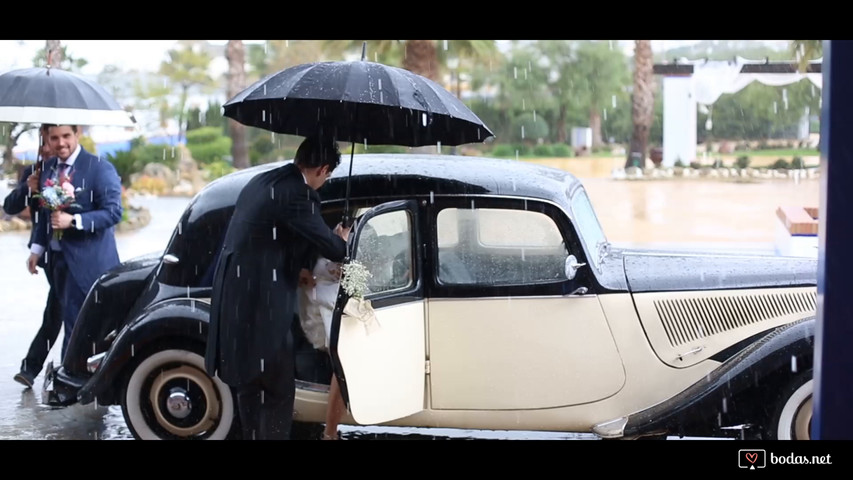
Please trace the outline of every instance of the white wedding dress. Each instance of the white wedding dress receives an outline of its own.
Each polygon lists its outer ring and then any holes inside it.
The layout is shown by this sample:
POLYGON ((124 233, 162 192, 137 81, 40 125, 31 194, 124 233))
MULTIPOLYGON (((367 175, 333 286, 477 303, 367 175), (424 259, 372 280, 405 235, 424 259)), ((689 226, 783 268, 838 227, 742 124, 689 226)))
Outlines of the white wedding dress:
POLYGON ((331 329, 331 324, 333 313, 340 284, 341 270, 341 264, 319 257, 312 271, 316 283, 314 287, 299 286, 299 314, 302 327, 307 339, 318 349, 328 349, 331 329))

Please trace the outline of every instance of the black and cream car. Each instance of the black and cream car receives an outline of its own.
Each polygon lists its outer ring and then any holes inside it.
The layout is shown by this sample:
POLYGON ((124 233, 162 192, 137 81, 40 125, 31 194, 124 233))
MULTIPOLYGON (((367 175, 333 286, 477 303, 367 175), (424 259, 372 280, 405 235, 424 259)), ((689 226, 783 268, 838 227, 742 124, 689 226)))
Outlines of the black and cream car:
MULTIPOLYGON (((817 263, 812 259, 616 249, 608 242, 582 184, 569 173, 519 161, 415 154, 355 156, 348 213, 358 219, 350 239, 353 256, 371 269, 369 295, 379 327, 367 330, 362 322, 341 313, 346 297, 338 301, 329 354, 314 350, 297 330, 297 388, 294 419, 302 426, 323 422, 329 381, 334 370, 339 376, 349 409, 343 423, 472 429, 537 430, 593 433, 603 438, 664 438, 668 436, 730 436, 740 438, 809 438, 811 411, 817 263)), ((226 384, 207 376, 202 365, 208 325, 210 286, 216 256, 239 191, 254 174, 281 165, 269 164, 234 173, 211 183, 190 202, 163 253, 129 260, 101 277, 88 294, 62 365, 49 370, 44 386, 52 405, 84 404, 121 405, 128 427, 137 438, 224 438, 240 434, 233 393, 226 384)), ((344 216, 348 157, 320 190, 327 222, 332 226, 344 216)))

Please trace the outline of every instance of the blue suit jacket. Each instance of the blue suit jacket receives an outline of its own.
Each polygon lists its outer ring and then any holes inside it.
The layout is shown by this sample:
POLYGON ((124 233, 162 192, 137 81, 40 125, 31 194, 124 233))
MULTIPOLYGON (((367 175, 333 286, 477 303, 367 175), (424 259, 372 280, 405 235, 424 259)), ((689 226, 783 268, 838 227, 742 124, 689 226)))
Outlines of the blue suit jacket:
MULTIPOLYGON (((79 288, 87 293, 98 277, 120 263, 114 235, 115 227, 121 220, 122 212, 120 179, 113 165, 108 160, 97 157, 82 148, 74 164, 71 173, 71 182, 75 188, 75 202, 79 205, 66 210, 71 214, 81 214, 83 230, 72 227, 65 230, 60 241, 63 253, 71 276, 79 288)), ((32 242, 42 246, 49 252, 53 232, 50 223, 50 209, 40 208, 35 222, 32 242)), ((40 179, 40 184, 44 185, 46 180, 54 176, 58 160, 54 157, 45 162, 40 179)))

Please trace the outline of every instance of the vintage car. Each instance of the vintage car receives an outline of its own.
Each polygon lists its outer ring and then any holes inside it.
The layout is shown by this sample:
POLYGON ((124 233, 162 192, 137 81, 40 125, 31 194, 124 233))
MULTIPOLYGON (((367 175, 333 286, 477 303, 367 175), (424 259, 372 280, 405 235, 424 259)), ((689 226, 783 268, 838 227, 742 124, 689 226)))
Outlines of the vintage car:
MULTIPOLYGON (((350 239, 351 257, 371 270, 368 295, 379 326, 340 313, 348 298, 341 292, 334 318, 330 354, 312 348, 294 320, 297 349, 296 433, 302 428, 323 422, 331 373, 337 373, 349 407, 343 423, 373 425, 500 430, 583 432, 607 439, 665 438, 669 436, 710 436, 744 438, 808 438, 811 414, 817 264, 805 258, 616 249, 608 242, 582 183, 568 172, 516 160, 413 154, 367 154, 354 157, 349 202, 345 202, 349 157, 320 190, 324 217, 333 226, 347 213, 357 220, 350 239)), ((233 391, 224 383, 206 374, 203 365, 214 263, 239 191, 251 176, 282 163, 248 168, 212 182, 191 200, 163 253, 131 259, 101 276, 87 296, 62 365, 46 374, 45 397, 50 405, 84 404, 119 405, 135 438, 227 438, 240 435, 233 391)))

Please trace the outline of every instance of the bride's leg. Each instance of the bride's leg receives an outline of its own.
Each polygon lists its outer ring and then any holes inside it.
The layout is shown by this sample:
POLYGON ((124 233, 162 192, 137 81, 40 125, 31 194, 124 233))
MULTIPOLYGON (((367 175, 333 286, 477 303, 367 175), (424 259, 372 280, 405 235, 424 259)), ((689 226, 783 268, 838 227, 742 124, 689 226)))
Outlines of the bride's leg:
POLYGON ((344 411, 345 406, 336 377, 333 373, 331 381, 327 406, 326 421, 322 439, 326 440, 339 439, 338 430, 339 423, 344 411))

